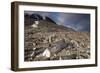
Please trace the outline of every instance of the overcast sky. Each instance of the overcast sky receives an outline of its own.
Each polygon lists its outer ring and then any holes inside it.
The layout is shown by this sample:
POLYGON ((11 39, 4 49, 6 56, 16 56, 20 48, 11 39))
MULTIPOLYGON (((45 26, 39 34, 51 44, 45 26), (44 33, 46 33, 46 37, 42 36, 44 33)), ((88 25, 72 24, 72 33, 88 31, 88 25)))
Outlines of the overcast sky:
POLYGON ((58 24, 60 25, 64 25, 64 26, 72 28, 77 31, 90 32, 90 14, 81 14, 77 13, 79 14, 75 13, 66 13, 52 12, 43 12, 29 11, 25 11, 25 15, 26 13, 31 14, 38 14, 42 16, 47 16, 53 20, 58 24))

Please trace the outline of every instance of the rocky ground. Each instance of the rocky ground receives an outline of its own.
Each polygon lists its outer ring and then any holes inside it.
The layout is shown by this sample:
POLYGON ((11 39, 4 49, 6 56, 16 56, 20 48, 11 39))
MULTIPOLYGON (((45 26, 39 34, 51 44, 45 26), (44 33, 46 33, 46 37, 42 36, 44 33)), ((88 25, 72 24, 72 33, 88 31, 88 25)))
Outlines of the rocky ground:
POLYGON ((59 25, 57 25, 53 23, 51 23, 47 21, 40 21, 38 27, 36 28, 34 28, 30 26, 25 26, 24 35, 25 33, 24 42, 25 40, 24 47, 25 48, 24 52, 25 50, 24 57, 25 55, 24 60, 27 61, 36 61, 53 60, 61 60, 78 59, 89 59, 90 57, 90 36, 89 32, 79 32, 72 30, 74 29, 69 28, 59 25))

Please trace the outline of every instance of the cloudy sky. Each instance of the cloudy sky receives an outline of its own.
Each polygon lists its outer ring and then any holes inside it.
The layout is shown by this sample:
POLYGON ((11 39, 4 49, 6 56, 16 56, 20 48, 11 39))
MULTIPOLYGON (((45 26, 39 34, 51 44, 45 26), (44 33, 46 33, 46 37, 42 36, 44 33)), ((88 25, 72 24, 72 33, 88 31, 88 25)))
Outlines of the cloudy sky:
POLYGON ((25 15, 27 13, 31 15, 32 14, 40 14, 42 16, 47 16, 56 22, 57 24, 72 28, 77 31, 88 32, 90 32, 90 14, 81 14, 77 13, 79 14, 75 13, 66 13, 52 12, 43 12, 29 11, 25 11, 25 15))

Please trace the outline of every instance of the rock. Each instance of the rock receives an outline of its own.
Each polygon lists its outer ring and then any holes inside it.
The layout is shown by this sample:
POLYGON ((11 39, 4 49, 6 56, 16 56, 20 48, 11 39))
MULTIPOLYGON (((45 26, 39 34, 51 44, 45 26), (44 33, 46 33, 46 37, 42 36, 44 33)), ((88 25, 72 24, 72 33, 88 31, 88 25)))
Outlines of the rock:
POLYGON ((57 56, 70 56, 71 55, 71 51, 69 50, 64 49, 58 53, 57 56))
POLYGON ((49 60, 51 59, 46 57, 40 56, 39 57, 35 57, 33 61, 43 61, 46 60, 44 61, 49 60))
POLYGON ((38 28, 38 25, 33 23, 32 27, 34 28, 38 28))
POLYGON ((36 43, 33 42, 33 46, 36 46, 36 43))
POLYGON ((71 42, 73 47, 77 47, 78 49, 79 45, 75 40, 71 40, 71 42))
POLYGON ((35 50, 37 49, 33 47, 34 52, 35 50))
POLYGON ((55 54, 61 51, 62 50, 67 47, 67 46, 66 42, 62 39, 63 40, 60 40, 53 44, 53 45, 54 46, 49 49, 51 53, 55 54))
POLYGON ((59 60, 63 60, 62 57, 59 57, 59 60))
POLYGON ((48 48, 47 49, 46 48, 42 54, 42 56, 49 58, 51 55, 51 54, 48 48))
POLYGON ((36 48, 35 53, 35 55, 38 55, 44 52, 45 48, 36 48))

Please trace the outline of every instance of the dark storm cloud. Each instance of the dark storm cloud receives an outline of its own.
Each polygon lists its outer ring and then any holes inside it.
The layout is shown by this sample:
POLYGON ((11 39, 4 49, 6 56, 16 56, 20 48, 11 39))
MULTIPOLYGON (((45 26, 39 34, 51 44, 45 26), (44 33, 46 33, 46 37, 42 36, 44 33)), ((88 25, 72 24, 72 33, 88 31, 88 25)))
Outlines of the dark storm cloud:
POLYGON ((29 11, 25 11, 25 13, 27 13, 31 15, 32 14, 39 14, 44 17, 47 16, 51 18, 53 20, 59 25, 64 25, 64 26, 72 28, 77 31, 85 31, 89 32, 90 30, 90 14, 81 14, 77 13, 79 14, 75 13, 65 13, 51 12, 39 12, 29 11))

